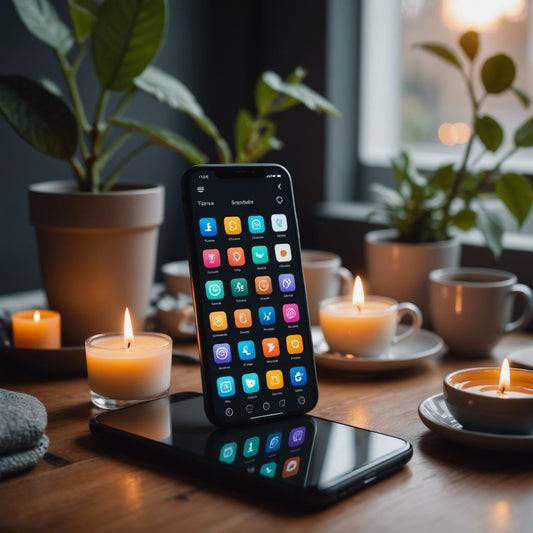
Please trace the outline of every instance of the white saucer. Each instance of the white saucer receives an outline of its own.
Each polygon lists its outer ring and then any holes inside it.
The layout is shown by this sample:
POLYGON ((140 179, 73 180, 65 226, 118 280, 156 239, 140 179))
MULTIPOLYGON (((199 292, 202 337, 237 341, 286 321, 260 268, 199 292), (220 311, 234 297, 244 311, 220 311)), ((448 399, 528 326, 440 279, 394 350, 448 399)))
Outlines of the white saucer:
POLYGON ((533 370, 533 347, 527 347, 525 348, 519 349, 509 354, 509 358, 513 366, 526 369, 533 370))
POLYGON ((489 450, 522 451, 533 451, 533 434, 523 435, 489 433, 474 431, 463 429, 462 425, 454 419, 448 410, 442 393, 430 397, 421 402, 418 408, 419 415, 423 423, 429 428, 445 438, 465 445, 489 450))
MULTIPOLYGON (((396 371, 416 366, 427 360, 444 352, 445 346, 441 338, 434 333, 424 330, 419 330, 412 338, 392 346, 384 353, 378 357, 358 357, 351 354, 346 355, 336 352, 329 352, 329 348, 323 336, 320 326, 313 326, 312 331, 313 344, 317 363, 324 367, 345 372, 372 373, 396 371)), ((406 326, 399 326, 399 331, 406 326)))

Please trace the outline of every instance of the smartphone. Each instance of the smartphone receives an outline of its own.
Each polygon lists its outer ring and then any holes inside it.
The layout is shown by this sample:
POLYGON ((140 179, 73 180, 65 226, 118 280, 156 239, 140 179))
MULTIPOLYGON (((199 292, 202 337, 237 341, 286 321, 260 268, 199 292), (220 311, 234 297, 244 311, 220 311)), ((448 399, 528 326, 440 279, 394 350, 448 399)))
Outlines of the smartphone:
POLYGON ((189 257, 206 414, 213 423, 221 426, 234 425, 272 417, 302 414, 312 409, 319 400, 313 349, 302 267, 298 228, 290 175, 283 166, 271 164, 252 165, 206 165, 193 167, 182 176, 182 190, 189 257))
POLYGON ((118 410, 95 415, 90 421, 90 430, 96 435, 125 449, 141 451, 167 466, 173 465, 185 474, 190 473, 196 481, 214 483, 224 490, 230 488, 240 493, 253 493, 257 496, 294 503, 306 507, 326 506, 400 469, 412 457, 412 446, 402 439, 308 415, 285 418, 268 419, 252 424, 222 428, 212 425, 206 416, 201 396, 196 393, 179 393, 167 397, 118 410))

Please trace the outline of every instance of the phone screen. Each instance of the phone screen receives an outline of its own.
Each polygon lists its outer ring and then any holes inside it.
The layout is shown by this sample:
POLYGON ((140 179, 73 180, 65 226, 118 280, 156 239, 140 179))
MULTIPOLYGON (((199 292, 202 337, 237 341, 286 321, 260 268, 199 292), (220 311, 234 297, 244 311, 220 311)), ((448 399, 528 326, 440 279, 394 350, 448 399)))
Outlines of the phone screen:
POLYGON ((256 424, 227 428, 214 427, 206 418, 201 397, 180 399, 176 395, 96 416, 95 434, 102 428, 110 428, 158 442, 173 449, 179 456, 208 459, 211 471, 219 471, 223 480, 223 471, 230 469, 250 480, 270 480, 275 486, 289 488, 305 500, 304 492, 313 493, 320 503, 320 495, 336 499, 340 496, 339 488, 358 488, 395 470, 411 457, 411 446, 402 439, 307 415, 286 418, 270 419, 256 424))
POLYGON ((299 237, 290 176, 283 167, 276 165, 208 165, 191 168, 183 177, 183 192, 189 241, 189 253, 207 414, 215 424, 228 425, 280 415, 304 413, 315 406, 318 396, 314 358, 300 254, 299 237))

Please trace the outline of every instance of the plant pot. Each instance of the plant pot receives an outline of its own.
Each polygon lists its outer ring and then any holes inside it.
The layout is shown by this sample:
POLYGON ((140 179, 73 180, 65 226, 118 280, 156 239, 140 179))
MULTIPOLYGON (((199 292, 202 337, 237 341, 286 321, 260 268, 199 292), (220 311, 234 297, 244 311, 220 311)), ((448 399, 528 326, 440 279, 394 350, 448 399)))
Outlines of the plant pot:
POLYGON ((63 345, 80 345, 93 334, 121 330, 125 306, 129 307, 138 330, 143 327, 148 312, 150 292, 153 283, 159 228, 163 220, 164 208, 164 187, 160 185, 131 185, 118 187, 112 191, 104 193, 79 192, 71 182, 56 181, 35 184, 29 187, 30 218, 36 229, 43 283, 50 308, 61 312, 63 345))
POLYGON ((445 267, 458 267, 460 262, 460 242, 454 238, 444 241, 429 243, 405 243, 396 241, 398 233, 393 229, 371 231, 365 235, 365 245, 367 276, 369 290, 372 294, 390 297, 400 302, 411 302, 418 306, 422 312, 425 326, 429 327, 431 323, 430 317, 429 294, 429 273, 433 270, 445 267))

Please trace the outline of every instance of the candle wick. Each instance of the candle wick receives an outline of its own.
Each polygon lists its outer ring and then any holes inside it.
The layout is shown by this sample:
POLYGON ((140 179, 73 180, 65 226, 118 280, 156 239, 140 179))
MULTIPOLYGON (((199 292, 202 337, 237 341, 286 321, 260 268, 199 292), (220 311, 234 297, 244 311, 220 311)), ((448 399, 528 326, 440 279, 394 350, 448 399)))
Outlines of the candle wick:
POLYGON ((356 307, 359 313, 360 312, 362 311, 362 305, 358 303, 357 305, 356 303, 356 307))
POLYGON ((131 341, 128 341, 127 345, 127 349, 130 349, 131 347, 131 343, 132 345, 131 341))

